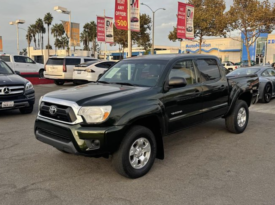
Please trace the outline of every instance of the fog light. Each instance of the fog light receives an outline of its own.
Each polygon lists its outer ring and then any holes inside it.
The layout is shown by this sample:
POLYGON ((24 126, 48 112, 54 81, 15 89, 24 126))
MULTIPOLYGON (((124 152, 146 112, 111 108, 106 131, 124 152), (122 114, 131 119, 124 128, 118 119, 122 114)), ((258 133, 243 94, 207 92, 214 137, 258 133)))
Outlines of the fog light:
POLYGON ((88 148, 87 147, 86 151, 96 150, 100 148, 100 140, 85 140, 85 142, 88 148))

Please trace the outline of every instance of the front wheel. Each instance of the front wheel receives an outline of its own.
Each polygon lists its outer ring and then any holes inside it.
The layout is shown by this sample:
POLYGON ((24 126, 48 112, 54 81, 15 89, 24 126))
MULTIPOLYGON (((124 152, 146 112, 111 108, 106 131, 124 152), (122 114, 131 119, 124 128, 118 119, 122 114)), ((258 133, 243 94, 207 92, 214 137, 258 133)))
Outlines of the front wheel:
POLYGON ((156 143, 155 137, 151 130, 145 127, 141 126, 136 126, 131 128, 125 136, 118 151, 114 155, 113 159, 113 163, 118 173, 126 177, 131 178, 138 178, 143 176, 148 173, 152 166, 154 162, 156 155, 157 148, 156 143))
POLYGON ((39 72, 39 77, 40 79, 44 78, 44 70, 42 68, 39 72))
POLYGON ((64 85, 65 81, 59 80, 54 80, 54 83, 59 86, 62 85, 64 85))
POLYGON ((249 118, 249 112, 248 107, 246 102, 242 100, 238 100, 235 105, 230 115, 225 118, 226 128, 227 126, 228 131, 239 134, 240 133, 244 132, 247 126, 249 118))

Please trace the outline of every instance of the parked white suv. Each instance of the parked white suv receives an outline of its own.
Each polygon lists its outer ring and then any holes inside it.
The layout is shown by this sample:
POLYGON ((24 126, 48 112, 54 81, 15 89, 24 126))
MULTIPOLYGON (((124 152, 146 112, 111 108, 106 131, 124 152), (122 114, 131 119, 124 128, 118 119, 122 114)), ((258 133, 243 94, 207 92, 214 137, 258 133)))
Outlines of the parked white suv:
POLYGON ((239 66, 234 64, 235 63, 233 63, 229 61, 226 61, 221 64, 227 69, 227 70, 231 72, 232 71, 238 68, 239 68, 239 66))
POLYGON ((14 71, 18 71, 22 74, 27 73, 38 73, 40 78, 44 77, 43 76, 44 69, 44 65, 36 62, 30 58, 26 56, 19 55, 15 55, 3 54, 1 56, 0 54, 0 59, 7 63, 14 71))
POLYGON ((66 82, 74 81, 73 80, 73 70, 76 65, 86 62, 91 61, 95 61, 99 60, 94 58, 88 57, 82 57, 78 56, 76 57, 68 56, 66 57, 53 57, 49 58, 45 66, 45 70, 44 74, 45 78, 54 80, 54 81, 56 85, 62 85, 66 82))
POLYGON ((91 61, 93 62, 88 62, 80 64, 75 66, 73 74, 73 80, 79 82, 77 81, 91 82, 95 82, 102 76, 104 72, 111 68, 111 67, 117 63, 118 62, 110 61, 91 61))

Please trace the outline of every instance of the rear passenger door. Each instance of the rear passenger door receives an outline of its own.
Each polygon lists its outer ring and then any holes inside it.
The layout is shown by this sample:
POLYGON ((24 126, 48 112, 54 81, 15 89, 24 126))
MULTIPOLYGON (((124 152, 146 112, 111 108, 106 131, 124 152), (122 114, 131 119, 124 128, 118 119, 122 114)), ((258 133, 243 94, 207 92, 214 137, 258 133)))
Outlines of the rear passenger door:
POLYGON ((194 124, 202 122, 202 102, 201 98, 202 88, 192 59, 188 60, 183 60, 177 61, 171 69, 167 81, 174 77, 181 77, 186 79, 187 85, 184 87, 170 87, 170 89, 166 94, 165 92, 161 100, 165 107, 166 116, 168 121, 168 132, 172 133, 194 124))
POLYGON ((217 59, 213 58, 203 58, 196 60, 196 65, 198 69, 200 75, 200 79, 202 83, 203 93, 202 92, 203 110, 204 114, 203 115, 203 120, 206 121, 220 117, 226 113, 228 109, 228 99, 229 95, 228 86, 228 82, 218 63, 217 59))

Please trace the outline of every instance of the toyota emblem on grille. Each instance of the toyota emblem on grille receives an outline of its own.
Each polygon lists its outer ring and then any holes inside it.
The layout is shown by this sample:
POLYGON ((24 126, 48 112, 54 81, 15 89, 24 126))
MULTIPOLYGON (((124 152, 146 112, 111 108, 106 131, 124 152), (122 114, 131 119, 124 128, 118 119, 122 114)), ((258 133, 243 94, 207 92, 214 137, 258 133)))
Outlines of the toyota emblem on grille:
POLYGON ((55 115, 57 112, 57 107, 53 105, 51 107, 50 105, 49 112, 51 115, 55 115))
POLYGON ((5 94, 9 94, 10 93, 10 89, 8 87, 4 87, 3 90, 4 95, 5 94))

